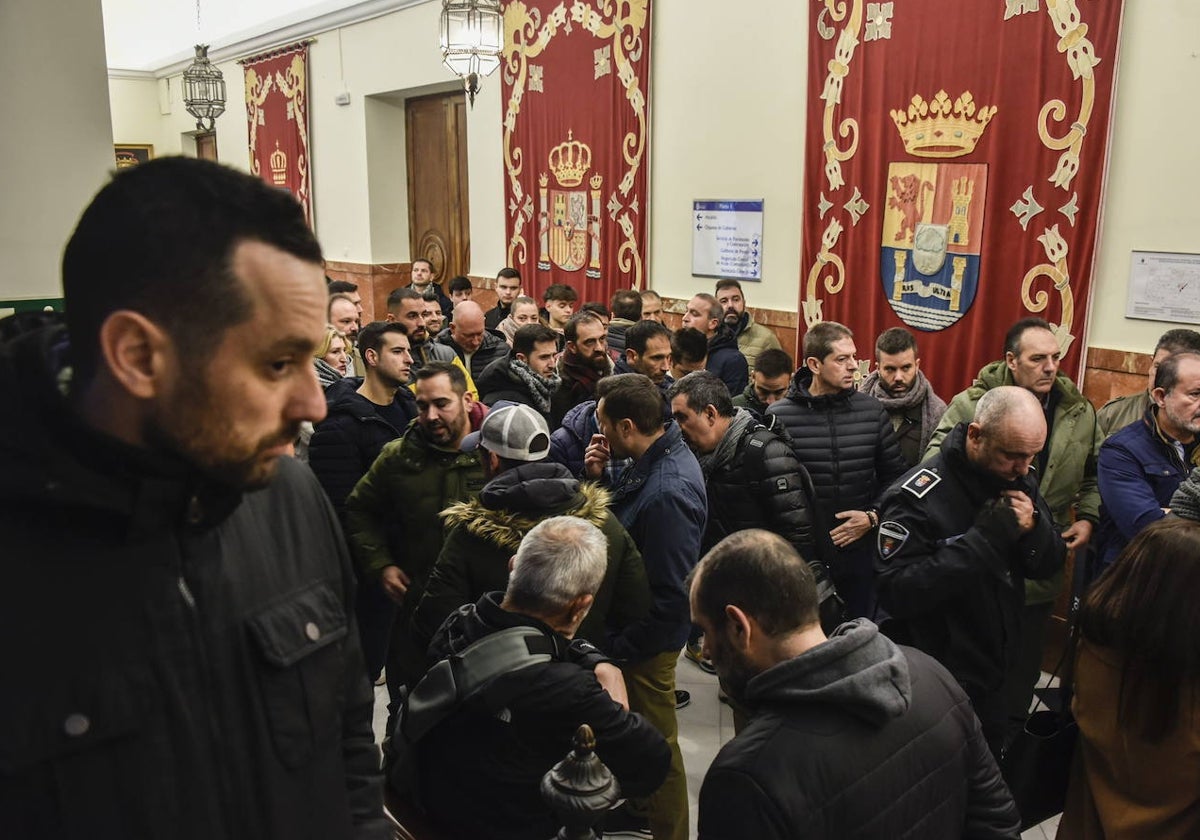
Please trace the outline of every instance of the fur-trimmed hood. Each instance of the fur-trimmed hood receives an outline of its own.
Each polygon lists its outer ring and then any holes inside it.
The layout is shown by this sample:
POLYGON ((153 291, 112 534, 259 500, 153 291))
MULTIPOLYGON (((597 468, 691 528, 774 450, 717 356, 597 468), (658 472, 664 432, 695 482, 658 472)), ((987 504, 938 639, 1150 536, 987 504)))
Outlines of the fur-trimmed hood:
POLYGON ((579 481, 562 465, 544 461, 526 464, 501 474, 484 487, 478 499, 454 504, 440 513, 447 529, 462 525, 471 534, 506 549, 516 550, 526 533, 543 520, 551 516, 564 515, 578 516, 601 528, 609 515, 610 495, 607 490, 593 483, 579 481))

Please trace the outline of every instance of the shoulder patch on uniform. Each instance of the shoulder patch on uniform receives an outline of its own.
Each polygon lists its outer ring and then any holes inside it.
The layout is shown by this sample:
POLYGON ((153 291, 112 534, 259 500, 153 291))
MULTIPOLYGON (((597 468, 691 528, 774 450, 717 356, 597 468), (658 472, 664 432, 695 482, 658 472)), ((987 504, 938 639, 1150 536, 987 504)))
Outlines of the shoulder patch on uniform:
POLYGON ((935 472, 925 467, 915 473, 902 485, 902 489, 906 490, 917 498, 922 498, 943 479, 935 472))
POLYGON ((901 549, 909 537, 910 533, 906 527, 894 521, 887 520, 880 523, 877 536, 877 548, 881 558, 886 559, 901 549))

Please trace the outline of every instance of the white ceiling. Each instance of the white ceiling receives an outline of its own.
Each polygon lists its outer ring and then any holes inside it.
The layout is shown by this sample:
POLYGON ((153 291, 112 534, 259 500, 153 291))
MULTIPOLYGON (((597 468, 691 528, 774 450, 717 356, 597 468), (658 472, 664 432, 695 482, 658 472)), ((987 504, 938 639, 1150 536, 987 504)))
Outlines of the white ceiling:
POLYGON ((193 57, 193 45, 200 43, 211 44, 213 53, 222 47, 279 29, 353 7, 379 5, 361 0, 200 0, 199 26, 197 22, 197 0, 102 0, 108 67, 113 70, 156 71, 193 57))

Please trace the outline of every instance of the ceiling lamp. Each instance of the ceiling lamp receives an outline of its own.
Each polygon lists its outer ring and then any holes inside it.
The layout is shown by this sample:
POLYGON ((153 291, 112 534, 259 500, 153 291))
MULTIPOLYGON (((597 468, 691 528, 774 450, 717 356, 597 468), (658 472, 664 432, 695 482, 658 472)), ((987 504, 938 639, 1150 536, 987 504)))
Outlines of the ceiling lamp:
POLYGON ((214 130, 215 120, 225 111, 226 95, 225 82, 220 71, 212 65, 207 55, 208 45, 195 45, 195 60, 183 73, 183 99, 186 110, 197 120, 197 130, 202 131, 210 131, 214 130))
POLYGON ((440 46, 445 66, 462 78, 471 106, 480 86, 480 78, 491 74, 499 66, 503 43, 502 13, 499 0, 443 0, 440 24, 440 46))

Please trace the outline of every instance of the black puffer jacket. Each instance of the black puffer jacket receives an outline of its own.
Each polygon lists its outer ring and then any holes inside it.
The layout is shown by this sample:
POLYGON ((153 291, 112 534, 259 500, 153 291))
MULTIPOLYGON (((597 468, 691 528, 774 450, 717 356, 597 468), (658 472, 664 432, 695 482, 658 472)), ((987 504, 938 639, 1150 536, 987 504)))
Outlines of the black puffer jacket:
POLYGON ((1018 838, 1020 818, 966 697, 945 669, 921 651, 896 646, 865 618, 842 625, 828 641, 756 675, 746 684, 745 701, 755 712, 747 726, 721 750, 704 778, 699 799, 699 840, 873 840, 877 838, 1018 838))
POLYGON ((523 626, 537 629, 554 642, 553 660, 514 671, 494 679, 479 702, 469 703, 430 731, 417 745, 421 799, 445 837, 499 840, 541 840, 552 836, 559 825, 538 793, 543 775, 570 752, 572 738, 580 724, 590 724, 596 738, 596 754, 612 772, 624 796, 646 796, 655 790, 666 776, 670 753, 662 736, 639 715, 623 710, 600 686, 587 666, 597 661, 594 649, 578 640, 572 644, 538 620, 500 608, 502 592, 488 593, 473 607, 456 612, 440 630, 430 650, 434 660, 462 651, 474 642, 503 629, 523 626), (487 707, 489 697, 504 696, 503 714, 487 707))
MULTIPOLYGON (((509 346, 502 333, 485 329, 481 345, 471 357, 470 366, 470 372, 473 379, 478 382, 487 366, 498 359, 508 357, 510 350, 509 346)), ((447 327, 438 333, 436 339, 438 343, 453 350, 460 360, 466 365, 466 353, 460 345, 453 340, 451 329, 447 327)))
POLYGON ((708 341, 708 354, 706 369, 716 375, 726 384, 731 396, 739 395, 749 382, 749 368, 745 358, 739 349, 733 331, 723 323, 708 341))
POLYGON ((327 392, 329 403, 327 417, 316 426, 309 444, 309 465, 318 479, 340 517, 344 515, 346 499, 387 443, 400 437, 417 414, 415 398, 408 387, 398 388, 394 404, 404 412, 405 422, 399 429, 380 415, 375 404, 356 392, 362 381, 359 377, 338 381, 327 392))
POLYGON ((786 397, 768 407, 768 414, 778 417, 786 429, 797 457, 808 471, 816 489, 820 519, 827 532, 840 522, 833 516, 840 511, 865 509, 877 506, 877 499, 888 486, 906 470, 888 414, 879 401, 852 388, 830 395, 812 396, 809 391, 813 373, 804 367, 795 374, 786 397))
POLYGON ((799 463, 788 441, 765 427, 743 409, 737 413, 726 437, 712 454, 700 458, 706 481, 709 516, 701 552, 706 552, 726 536, 736 531, 752 528, 763 528, 783 536, 809 562, 818 559, 813 540, 812 514, 809 494, 812 486, 804 467, 799 463))
POLYGON ((306 467, 285 457, 267 488, 243 493, 213 483, 176 457, 131 446, 92 430, 79 420, 55 387, 66 333, 51 327, 0 347, 0 385, 8 398, 0 412, 0 611, 6 631, 0 637, 4 687, 0 692, 0 838, 177 838, 181 840, 389 837, 383 818, 378 754, 371 729, 373 695, 366 680, 352 608, 354 582, 346 549, 328 501, 306 467))

